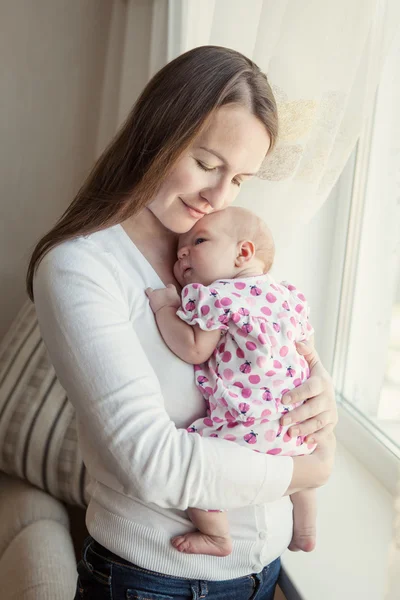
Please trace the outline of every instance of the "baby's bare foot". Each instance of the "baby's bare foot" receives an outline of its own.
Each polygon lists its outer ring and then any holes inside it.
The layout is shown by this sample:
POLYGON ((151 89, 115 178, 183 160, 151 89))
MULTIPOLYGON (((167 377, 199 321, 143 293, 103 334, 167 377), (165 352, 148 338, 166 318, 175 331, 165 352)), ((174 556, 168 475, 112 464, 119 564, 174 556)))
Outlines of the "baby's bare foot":
POLYGON ((180 552, 196 554, 202 554, 222 557, 227 556, 232 552, 232 543, 230 537, 211 536, 198 531, 175 537, 171 541, 172 545, 180 552))
POLYGON ((294 528, 293 536, 288 549, 293 552, 300 551, 306 552, 310 552, 314 550, 316 545, 316 530, 315 526, 301 529, 294 528))

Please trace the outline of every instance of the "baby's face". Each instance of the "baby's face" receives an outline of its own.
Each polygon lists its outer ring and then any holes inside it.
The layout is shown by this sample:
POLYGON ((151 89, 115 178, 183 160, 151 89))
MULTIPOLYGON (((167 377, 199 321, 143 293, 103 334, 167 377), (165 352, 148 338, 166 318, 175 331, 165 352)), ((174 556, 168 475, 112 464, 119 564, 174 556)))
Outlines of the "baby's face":
POLYGON ((231 278, 235 277, 235 261, 237 254, 237 245, 238 241, 235 236, 235 232, 231 232, 234 237, 229 234, 229 222, 221 211, 204 217, 187 233, 180 236, 178 246, 178 259, 174 266, 174 275, 182 287, 190 283, 200 283, 204 285, 209 285, 217 279, 231 278))

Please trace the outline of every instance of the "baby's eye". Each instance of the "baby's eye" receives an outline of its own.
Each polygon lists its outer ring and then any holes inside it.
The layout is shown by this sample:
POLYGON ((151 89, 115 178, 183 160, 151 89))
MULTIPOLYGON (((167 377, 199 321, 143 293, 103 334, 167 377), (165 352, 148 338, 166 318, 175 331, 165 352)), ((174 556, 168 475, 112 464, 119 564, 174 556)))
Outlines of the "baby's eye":
POLYGON ((239 187, 240 187, 242 182, 240 180, 234 179, 232 181, 233 184, 238 186, 239 187))
POLYGON ((203 238, 197 238, 195 241, 194 245, 197 245, 202 243, 206 240, 203 238))

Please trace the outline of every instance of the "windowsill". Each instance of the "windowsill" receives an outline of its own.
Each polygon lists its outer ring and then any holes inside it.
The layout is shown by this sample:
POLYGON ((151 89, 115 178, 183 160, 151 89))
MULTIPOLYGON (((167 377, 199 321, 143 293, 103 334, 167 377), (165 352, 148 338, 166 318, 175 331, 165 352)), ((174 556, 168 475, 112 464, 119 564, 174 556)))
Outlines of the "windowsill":
POLYGON ((384 600, 388 563, 389 545, 392 537, 393 511, 393 497, 373 475, 342 445, 338 444, 335 468, 329 483, 318 492, 317 549, 310 554, 286 552, 282 558, 283 572, 281 586, 288 600, 355 600, 384 600))
MULTIPOLYGON (((392 421, 377 419, 371 419, 379 429, 400 448, 400 420, 390 420, 392 421)), ((397 390, 398 398, 400 395, 400 390, 397 390)))

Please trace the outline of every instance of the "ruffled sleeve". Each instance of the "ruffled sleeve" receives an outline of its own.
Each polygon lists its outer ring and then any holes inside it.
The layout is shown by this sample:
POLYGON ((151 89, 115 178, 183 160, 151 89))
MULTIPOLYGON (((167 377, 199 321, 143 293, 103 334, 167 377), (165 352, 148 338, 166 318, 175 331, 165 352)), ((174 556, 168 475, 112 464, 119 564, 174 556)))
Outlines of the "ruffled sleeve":
POLYGON ((228 330, 228 325, 229 321, 232 316, 232 309, 233 301, 229 294, 228 289, 220 288, 214 284, 211 286, 207 287, 197 283, 186 285, 182 291, 182 306, 176 313, 182 320, 191 325, 197 325, 203 330, 207 331, 220 329, 221 330, 228 330))
POLYGON ((297 328, 298 336, 296 341, 301 341, 308 340, 314 333, 314 329, 309 320, 310 307, 303 293, 293 285, 283 280, 280 284, 289 290, 290 294, 289 304, 291 309, 294 313, 294 317, 297 323, 297 328))

